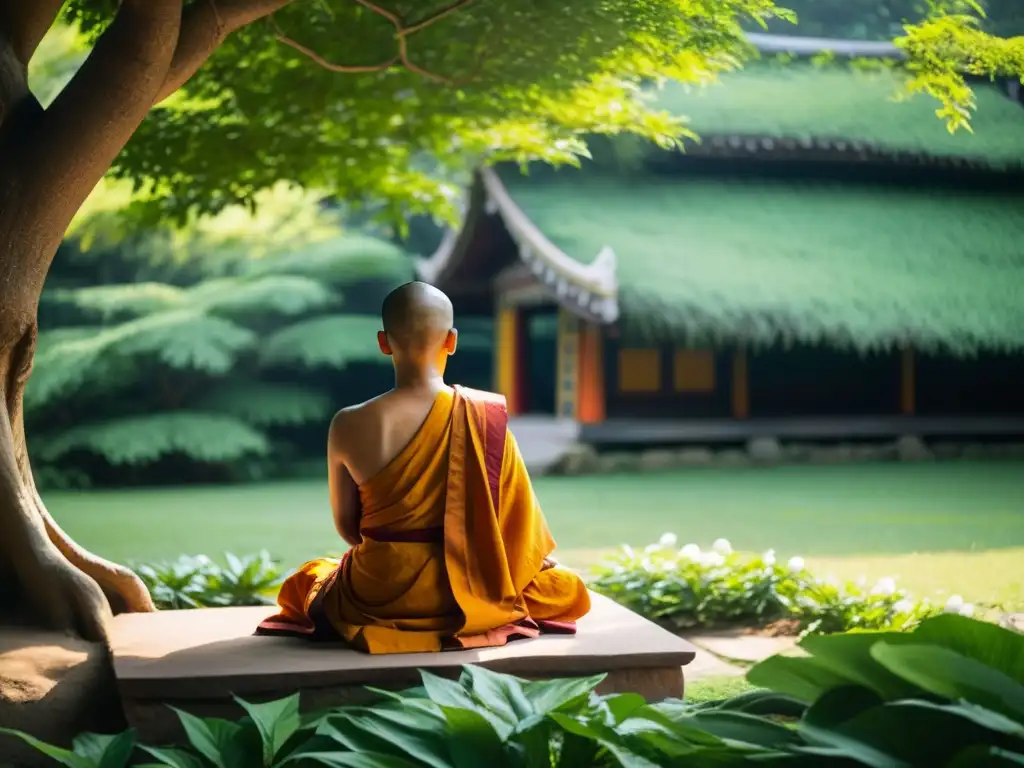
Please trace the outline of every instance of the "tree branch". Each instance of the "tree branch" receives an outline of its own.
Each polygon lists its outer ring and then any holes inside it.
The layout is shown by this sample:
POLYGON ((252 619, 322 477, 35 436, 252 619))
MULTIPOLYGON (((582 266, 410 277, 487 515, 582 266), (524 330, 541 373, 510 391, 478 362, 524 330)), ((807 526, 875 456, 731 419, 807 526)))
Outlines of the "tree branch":
POLYGON ((328 60, 310 48, 303 45, 283 33, 276 20, 271 17, 270 22, 275 31, 275 37, 279 42, 292 48, 309 58, 323 68, 333 72, 342 73, 371 73, 385 70, 399 62, 398 54, 383 63, 372 65, 345 65, 337 64, 328 60))
POLYGON ((40 42, 52 25, 64 4, 65 0, 0 0, 0 36, 6 36, 10 41, 16 55, 23 65, 27 66, 40 42))
POLYGON ((418 22, 408 25, 396 14, 369 0, 354 0, 360 5, 389 22, 395 28, 395 35, 398 45, 398 54, 387 61, 376 65, 344 65, 333 63, 314 51, 282 33, 275 21, 271 17, 276 33, 276 39, 303 54, 322 67, 334 72, 347 73, 365 73, 385 70, 396 64, 400 63, 408 70, 426 79, 449 85, 459 85, 468 83, 475 79, 483 63, 483 51, 478 59, 474 72, 467 77, 454 79, 436 74, 418 66, 410 60, 408 50, 408 39, 412 34, 430 26, 473 2, 473 0, 457 0, 418 22))
MULTIPOLYGON (((73 216, 146 115, 166 77, 180 29, 182 0, 121 0, 116 16, 101 36, 84 63, 42 116, 38 131, 22 152, 20 172, 30 174, 33 183, 27 185, 28 194, 39 197, 36 210, 45 211, 47 230, 56 238, 61 237, 73 216)), ((55 250, 58 241, 46 244, 46 251, 55 250)))
POLYGON ((164 100, 188 81, 224 40, 231 33, 290 4, 293 0, 197 0, 183 9, 178 41, 168 73, 156 97, 157 102, 164 100))
POLYGON ((473 0, 455 0, 455 1, 419 22, 408 26, 404 26, 401 31, 401 35, 410 35, 430 26, 473 2, 473 0))

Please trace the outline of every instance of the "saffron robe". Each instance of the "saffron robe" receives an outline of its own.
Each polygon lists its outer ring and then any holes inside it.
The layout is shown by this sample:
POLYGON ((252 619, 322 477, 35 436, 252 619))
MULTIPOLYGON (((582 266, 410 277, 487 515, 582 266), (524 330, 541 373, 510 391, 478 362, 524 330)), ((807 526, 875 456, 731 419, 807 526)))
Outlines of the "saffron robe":
POLYGON ((561 568, 540 570, 555 546, 514 438, 508 430, 504 397, 458 387, 439 394, 418 433, 380 472, 359 486, 362 543, 337 560, 319 559, 307 563, 285 581, 278 596, 279 613, 261 623, 256 634, 291 634, 326 640, 342 640, 369 653, 401 653, 501 645, 512 639, 536 637, 542 632, 575 633, 575 621, 590 611, 589 595, 579 576, 561 568))

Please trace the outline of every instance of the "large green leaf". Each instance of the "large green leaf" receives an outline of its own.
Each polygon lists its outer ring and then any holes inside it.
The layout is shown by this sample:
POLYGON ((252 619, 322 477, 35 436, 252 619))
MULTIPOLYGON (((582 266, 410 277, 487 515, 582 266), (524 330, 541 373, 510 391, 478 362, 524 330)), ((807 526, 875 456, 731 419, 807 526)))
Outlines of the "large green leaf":
POLYGON ((348 708, 337 712, 318 727, 317 734, 331 737, 354 752, 374 752, 399 756, 435 768, 450 768, 449 747, 443 720, 435 714, 420 709, 408 708, 404 710, 390 709, 348 708))
POLYGON ((779 749, 794 745, 801 741, 795 731, 766 719, 738 712, 718 711, 697 712, 689 718, 688 724, 701 729, 722 739, 772 749, 779 749))
MULTIPOLYGON (((852 759, 862 765, 872 768, 911 768, 912 764, 877 748, 871 744, 856 737, 840 731, 826 728, 819 728, 804 722, 799 725, 799 732, 812 746, 825 748, 852 759)), ((805 748, 798 747, 792 748, 798 752, 805 748)))
POLYGON ((688 713, 694 710, 711 709, 722 711, 732 711, 761 716, 776 716, 797 718, 803 715, 807 708, 806 704, 786 695, 764 690, 755 690, 722 700, 691 705, 679 700, 668 700, 651 705, 669 715, 672 711, 684 711, 688 713))
POLYGON ((502 768, 507 764, 502 737, 493 725, 493 719, 484 716, 480 711, 456 707, 440 706, 448 725, 449 748, 455 768, 476 768, 480 766, 492 766, 502 768))
POLYGON ((555 721, 559 726, 569 733, 600 745, 612 755, 619 765, 630 768, 657 768, 658 764, 644 756, 630 749, 621 736, 613 729, 596 720, 586 720, 558 713, 553 713, 548 716, 555 721))
POLYGON ((312 766, 322 766, 326 768, 420 768, 420 764, 388 753, 328 751, 302 751, 289 756, 283 764, 301 761, 312 766))
POLYGON ((500 675, 478 665, 466 665, 463 670, 459 683, 471 692, 472 696, 484 707, 498 715, 513 728, 521 719, 537 713, 528 696, 520 679, 507 675, 500 675))
POLYGON ((73 750, 75 754, 82 755, 95 764, 99 768, 124 768, 128 764, 136 745, 137 735, 133 728, 114 735, 89 733, 82 733, 73 740, 73 750))
POLYGON ((260 350, 260 364, 266 367, 297 366, 308 368, 342 368, 353 362, 370 362, 389 363, 389 358, 383 355, 378 347, 376 335, 380 328, 380 319, 375 316, 334 314, 318 317, 290 325, 271 334, 263 341, 260 350))
POLYGON ((139 745, 139 748, 159 761, 156 765, 166 766, 169 768, 205 768, 201 759, 189 753, 182 750, 169 748, 156 748, 143 745, 139 745))
POLYGON ((607 676, 605 674, 587 677, 522 682, 523 691, 533 711, 542 714, 558 710, 586 698, 607 676))
POLYGON ((119 419, 93 424, 83 424, 56 435, 42 435, 33 442, 39 458, 45 461, 54 461, 73 451, 82 450, 100 455, 114 465, 136 465, 148 463, 172 454, 183 454, 196 461, 212 463, 235 460, 248 455, 265 456, 271 449, 266 437, 237 419, 224 415, 179 411, 119 419))
POLYGON ((98 763, 83 756, 75 754, 70 750, 46 743, 26 733, 6 728, 0 728, 0 734, 6 734, 20 739, 39 752, 53 759, 68 768, 98 768, 98 763))
POLYGON ((1001 672, 1024 686, 1024 635, 989 622, 953 614, 944 614, 924 621, 913 633, 913 642, 933 644, 947 648, 1001 672))
POLYGON ((235 701, 246 711, 258 730, 260 735, 263 753, 263 768, 271 768, 276 757, 290 737, 297 731, 301 724, 299 712, 299 695, 295 694, 286 698, 264 703, 250 703, 235 696, 235 701))
POLYGON ((331 414, 331 400, 323 391, 300 385, 253 381, 230 380, 213 384, 195 403, 195 408, 206 412, 227 414, 259 427, 299 425, 317 421, 331 414))
POLYGON ((856 681, 812 657, 791 657, 779 655, 768 658, 753 667, 747 672, 747 680, 753 685, 771 690, 791 696, 799 701, 810 703, 832 688, 856 685, 856 681))
POLYGON ((917 691, 916 687, 897 676, 875 661, 871 654, 871 649, 878 641, 893 644, 912 642, 916 634, 888 632, 855 632, 851 633, 828 635, 809 635, 801 640, 800 646, 812 655, 816 664, 829 669, 849 680, 851 684, 868 688, 884 699, 893 699, 913 696, 917 691))
POLYGON ((880 643, 871 648, 873 657, 888 669, 926 691, 953 701, 964 700, 996 711, 1024 724, 1024 686, 1002 673, 978 661, 942 647, 918 645, 895 645, 880 643))
MULTIPOLYGON (((200 718, 177 708, 170 707, 178 716, 190 745, 217 768, 235 768, 241 763, 233 762, 244 756, 239 754, 242 747, 243 726, 233 722, 217 718, 200 718)), ((261 762, 258 756, 249 756, 255 758, 256 763, 261 762)))
POLYGON ((973 745, 982 744, 998 745, 1008 740, 1005 734, 990 730, 979 724, 977 713, 964 718, 957 709, 932 707, 926 702, 907 701, 891 703, 868 710, 835 728, 835 732, 845 735, 908 764, 926 766, 941 765, 961 751, 973 745))
POLYGON ((930 701, 918 700, 911 700, 902 702, 896 702, 893 706, 908 707, 912 706, 919 709, 932 710, 940 713, 953 715, 970 721, 982 727, 994 732, 1024 739, 1024 725, 1018 722, 980 706, 966 701, 962 701, 952 704, 938 704, 930 701))
POLYGON ((872 690, 856 686, 843 686, 825 692, 804 712, 804 720, 807 724, 821 728, 829 728, 836 727, 867 710, 880 706, 884 703, 882 698, 872 690))

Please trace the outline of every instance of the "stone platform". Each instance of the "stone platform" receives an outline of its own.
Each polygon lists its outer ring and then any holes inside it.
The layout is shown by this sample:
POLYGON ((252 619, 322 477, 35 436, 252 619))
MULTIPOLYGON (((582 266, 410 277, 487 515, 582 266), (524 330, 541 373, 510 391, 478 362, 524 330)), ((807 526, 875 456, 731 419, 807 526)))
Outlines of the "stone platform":
POLYGON ((238 717, 243 713, 231 696, 258 701, 278 698, 300 691, 304 710, 368 701, 364 686, 399 689, 419 684, 418 669, 455 677, 463 664, 474 664, 527 678, 572 677, 608 673, 600 692, 638 692, 650 700, 683 696, 683 666, 692 662, 696 652, 692 645, 602 596, 592 594, 593 610, 579 623, 577 636, 550 636, 513 642, 505 647, 430 653, 371 656, 334 644, 311 644, 298 639, 252 636, 256 624, 275 610, 271 607, 204 609, 118 616, 114 621, 112 645, 117 682, 128 721, 147 743, 165 743, 178 737, 178 723, 168 704, 200 716, 238 717))

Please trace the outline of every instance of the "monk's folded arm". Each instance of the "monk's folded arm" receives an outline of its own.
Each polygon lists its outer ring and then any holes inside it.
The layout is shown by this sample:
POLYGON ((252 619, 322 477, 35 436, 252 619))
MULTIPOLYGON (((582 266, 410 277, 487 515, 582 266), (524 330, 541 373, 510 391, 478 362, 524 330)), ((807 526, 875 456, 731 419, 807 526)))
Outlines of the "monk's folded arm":
POLYGON ((362 542, 359 532, 361 520, 361 507, 358 488, 344 461, 343 426, 340 412, 332 422, 328 440, 328 479, 329 493, 335 527, 342 539, 351 546, 356 546, 362 542))

